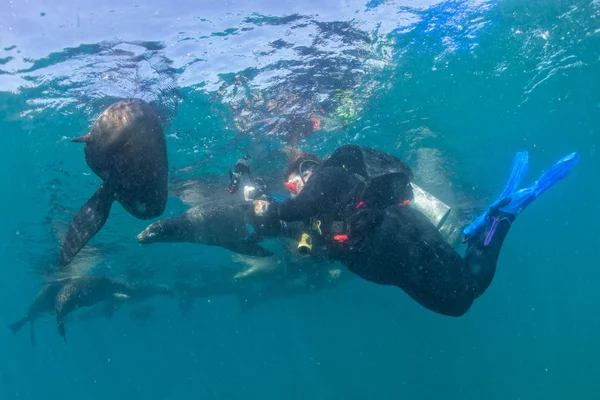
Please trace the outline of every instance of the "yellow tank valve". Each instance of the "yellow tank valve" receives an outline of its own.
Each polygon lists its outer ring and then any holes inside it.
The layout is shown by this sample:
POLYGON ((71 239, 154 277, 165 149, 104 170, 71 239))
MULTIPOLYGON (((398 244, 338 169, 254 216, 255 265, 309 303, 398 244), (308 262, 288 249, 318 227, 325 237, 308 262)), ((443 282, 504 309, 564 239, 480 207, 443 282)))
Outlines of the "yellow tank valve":
POLYGON ((303 233, 299 242, 298 246, 298 250, 300 254, 306 255, 312 252, 312 240, 311 236, 305 233, 303 233))

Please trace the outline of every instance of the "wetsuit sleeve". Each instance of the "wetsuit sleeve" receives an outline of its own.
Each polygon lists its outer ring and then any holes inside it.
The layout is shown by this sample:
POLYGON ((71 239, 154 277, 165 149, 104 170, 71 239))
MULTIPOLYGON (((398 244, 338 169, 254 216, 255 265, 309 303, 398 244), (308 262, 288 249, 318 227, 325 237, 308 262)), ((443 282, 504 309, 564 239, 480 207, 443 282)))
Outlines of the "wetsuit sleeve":
POLYGON ((289 199, 282 203, 278 203, 277 218, 286 221, 298 221, 308 219, 320 214, 327 214, 334 211, 339 203, 356 186, 356 179, 344 169, 336 167, 329 167, 316 171, 307 182, 300 194, 294 199, 289 199))

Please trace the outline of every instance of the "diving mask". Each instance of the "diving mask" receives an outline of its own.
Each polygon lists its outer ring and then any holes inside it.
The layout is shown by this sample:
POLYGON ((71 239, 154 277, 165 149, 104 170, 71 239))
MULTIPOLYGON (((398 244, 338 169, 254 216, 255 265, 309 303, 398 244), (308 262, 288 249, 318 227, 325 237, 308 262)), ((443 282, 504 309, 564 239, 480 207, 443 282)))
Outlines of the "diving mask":
POLYGON ((292 198, 298 195, 303 188, 306 182, 312 173, 312 170, 307 170, 301 175, 296 175, 298 174, 291 175, 287 182, 284 183, 284 185, 292 197, 292 198))

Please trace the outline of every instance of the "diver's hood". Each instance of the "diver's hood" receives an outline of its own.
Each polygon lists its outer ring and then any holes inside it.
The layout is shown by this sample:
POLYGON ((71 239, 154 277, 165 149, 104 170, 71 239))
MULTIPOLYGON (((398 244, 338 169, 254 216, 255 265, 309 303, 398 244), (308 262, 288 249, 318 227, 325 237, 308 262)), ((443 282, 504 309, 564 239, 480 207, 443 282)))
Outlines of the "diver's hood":
POLYGON ((374 149, 357 145, 343 145, 335 150, 328 159, 321 164, 321 168, 328 167, 342 167, 354 174, 367 184, 362 196, 366 203, 367 199, 375 203, 379 206, 385 206, 412 199, 412 189, 410 185, 413 175, 412 170, 401 160, 387 153, 374 149))

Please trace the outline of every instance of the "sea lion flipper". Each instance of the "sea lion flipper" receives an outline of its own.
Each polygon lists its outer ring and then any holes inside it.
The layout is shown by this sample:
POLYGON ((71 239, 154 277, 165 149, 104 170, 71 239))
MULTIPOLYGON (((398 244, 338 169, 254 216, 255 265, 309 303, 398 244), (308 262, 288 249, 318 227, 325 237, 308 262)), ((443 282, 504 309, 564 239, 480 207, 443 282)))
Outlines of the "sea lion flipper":
POLYGON ((115 302, 111 301, 106 301, 102 310, 103 314, 109 319, 111 319, 118 307, 118 306, 115 302))
POLYGON ((87 243, 102 227, 105 223, 109 215, 112 204, 115 199, 113 192, 109 188, 107 184, 103 183, 96 192, 77 213, 73 219, 60 250, 61 254, 60 265, 64 267, 69 264, 78 253, 87 243))
POLYGON ((239 241, 229 247, 230 250, 240 254, 251 256, 264 257, 268 257, 273 256, 273 253, 259 245, 255 242, 246 240, 247 241, 239 241))
POLYGON ((58 323, 58 332, 59 334, 63 339, 66 344, 66 334, 65 327, 64 323, 58 323))
POLYGON ((261 269, 255 266, 252 266, 240 272, 236 273, 233 277, 235 281, 239 281, 247 278, 257 274, 260 270, 261 269))
POLYGON ((57 297, 56 312, 56 316, 57 328, 59 334, 63 339, 66 344, 65 320, 64 322, 65 318, 69 312, 65 312, 65 305, 64 301, 67 297, 68 289, 66 286, 62 288, 57 297))
POLYGON ((30 317, 26 316, 9 325, 9 327, 12 331, 13 333, 17 333, 29 319, 29 318, 30 317))
POLYGON ((88 132, 88 134, 72 139, 71 142, 78 143, 83 143, 87 142, 90 138, 90 134, 88 132))

